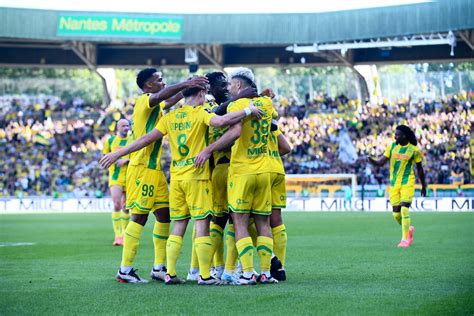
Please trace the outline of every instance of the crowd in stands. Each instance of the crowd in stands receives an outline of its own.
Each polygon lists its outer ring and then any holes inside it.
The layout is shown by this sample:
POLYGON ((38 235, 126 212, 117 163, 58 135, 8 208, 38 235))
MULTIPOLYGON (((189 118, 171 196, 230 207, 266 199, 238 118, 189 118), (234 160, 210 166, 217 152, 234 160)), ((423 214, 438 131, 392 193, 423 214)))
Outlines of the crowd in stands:
MULTIPOLYGON (((332 99, 325 97, 307 98, 305 104, 299 105, 284 98, 277 99, 275 103, 280 113, 280 128, 293 147, 293 152, 283 159, 287 173, 317 174, 322 173, 357 173, 359 183, 374 184, 388 183, 389 166, 378 168, 366 164, 366 155, 381 156, 386 146, 392 142, 395 127, 400 124, 406 124, 414 130, 419 140, 418 146, 423 155, 427 183, 448 184, 453 182, 455 177, 459 183, 471 183, 470 164, 470 134, 474 116, 471 111, 472 96, 461 95, 442 100, 414 102, 410 100, 361 105, 357 100, 349 100, 343 96, 332 99), (342 139, 349 136, 351 146, 341 146, 342 139)), ((0 155, 3 163, 0 167, 0 196, 30 196, 39 195, 73 197, 93 196, 100 197, 107 193, 107 171, 100 169, 97 163, 101 155, 104 141, 114 131, 115 123, 123 116, 130 118, 133 108, 131 99, 118 111, 114 109, 102 109, 98 106, 86 104, 79 98, 66 103, 53 97, 33 98, 0 97, 0 155)), ((162 164, 169 164, 169 155, 165 148, 162 164)))

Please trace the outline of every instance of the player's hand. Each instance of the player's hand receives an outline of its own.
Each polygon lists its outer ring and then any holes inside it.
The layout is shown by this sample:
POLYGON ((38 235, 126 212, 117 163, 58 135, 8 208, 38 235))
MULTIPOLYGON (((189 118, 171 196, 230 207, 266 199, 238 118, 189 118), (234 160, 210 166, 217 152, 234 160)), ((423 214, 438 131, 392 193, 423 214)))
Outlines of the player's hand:
POLYGON ((128 162, 129 160, 125 158, 120 158, 122 159, 118 159, 115 164, 116 164, 116 166, 120 167, 128 162))
POLYGON ((263 96, 270 97, 268 98, 272 99, 276 96, 274 92, 271 88, 267 88, 263 90, 260 95, 263 96))
POLYGON ((426 187, 424 186, 422 186, 421 191, 421 195, 422 197, 426 197, 426 187))
POLYGON ((256 89, 252 88, 251 86, 240 91, 236 97, 236 99, 245 98, 254 98, 259 96, 256 89))
POLYGON ((200 86, 198 87, 203 87, 205 88, 208 83, 208 79, 206 77, 202 76, 196 76, 187 80, 188 87, 190 88, 200 86))
POLYGON ((114 153, 108 153, 100 159, 99 164, 102 168, 106 169, 110 167, 116 160, 117 162, 118 157, 115 156, 114 153))
POLYGON ((210 158, 211 154, 210 152, 205 149, 199 153, 195 158, 195 163, 194 161, 195 168, 199 168, 203 167, 206 161, 210 158))
POLYGON ((253 116, 260 120, 264 115, 265 114, 264 111, 256 107, 255 107, 253 103, 252 102, 249 106, 250 111, 251 111, 253 116))

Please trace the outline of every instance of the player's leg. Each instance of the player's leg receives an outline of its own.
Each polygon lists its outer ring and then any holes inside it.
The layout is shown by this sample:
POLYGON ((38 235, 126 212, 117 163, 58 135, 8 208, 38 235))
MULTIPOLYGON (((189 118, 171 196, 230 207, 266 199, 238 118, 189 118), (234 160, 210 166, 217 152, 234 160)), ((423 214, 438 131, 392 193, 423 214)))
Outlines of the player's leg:
POLYGON ((392 205, 392 214, 394 219, 401 225, 401 216, 402 218, 401 211, 401 186, 390 186, 389 195, 390 204, 392 205))
POLYGON ((286 259, 286 255, 287 237, 286 228, 283 222, 281 210, 282 208, 286 208, 286 183, 284 174, 275 173, 271 173, 272 214, 270 216, 270 227, 271 225, 274 244, 274 256, 271 262, 271 273, 273 277, 280 281, 286 280, 286 272, 284 268, 286 259))
POLYGON ((122 207, 121 226, 121 233, 122 231, 121 240, 123 246, 123 236, 127 226, 130 220, 130 213, 128 209, 126 207, 126 193, 127 192, 123 191, 122 200, 122 207))
POLYGON ((116 278, 119 282, 135 283, 145 281, 136 275, 133 264, 140 242, 142 232, 147 221, 149 212, 153 209, 153 200, 148 198, 144 199, 143 197, 153 196, 151 187, 153 183, 152 175, 149 174, 148 170, 141 165, 136 166, 132 165, 127 168, 127 198, 126 207, 132 214, 131 219, 125 231, 121 265, 116 278))
MULTIPOLYGON (((401 218, 402 234, 402 241, 405 241, 406 246, 410 246, 413 240, 414 227, 411 224, 411 219, 409 213, 409 208, 411 204, 414 193, 414 184, 407 184, 402 187, 401 192, 401 214, 402 220, 401 218)), ((404 245, 400 246, 403 247, 404 245)))
POLYGON ((261 274, 261 283, 265 284, 270 283, 277 283, 278 281, 271 276, 270 269, 271 262, 273 251, 273 238, 270 223, 270 216, 272 211, 271 204, 272 206, 271 189, 271 173, 263 173, 258 175, 257 176, 257 182, 254 199, 252 205, 252 211, 256 226, 258 235, 257 240, 257 251, 259 258, 261 274))
POLYGON ((270 224, 272 231, 274 246, 273 250, 276 257, 272 257, 271 271, 270 271, 273 277, 280 281, 286 280, 285 264, 286 260, 287 235, 285 226, 282 218, 281 209, 277 208, 273 208, 270 217, 270 224), (281 265, 280 267, 275 262, 280 261, 281 265))
POLYGON ((254 214, 255 222, 257 229, 258 234, 257 241, 257 252, 259 257, 261 276, 260 282, 264 284, 271 283, 278 283, 278 281, 271 276, 270 269, 271 262, 273 250, 273 240, 270 225, 270 221, 269 215, 260 215, 254 214))
POLYGON ((225 269, 223 274, 221 277, 222 280, 232 284, 236 282, 236 279, 234 275, 236 263, 238 258, 238 254, 236 246, 235 238, 235 234, 233 218, 233 213, 229 213, 229 222, 228 229, 226 235, 226 248, 225 269))
POLYGON ((153 279, 164 281, 167 272, 165 267, 166 259, 166 247, 170 229, 169 191, 165 176, 163 172, 154 170, 152 171, 155 176, 154 181, 155 185, 153 195, 153 201, 154 213, 156 220, 154 224, 153 233, 154 257, 154 262, 152 270, 150 274, 153 279))
POLYGON ((254 273, 253 259, 254 249, 253 243, 248 231, 249 220, 256 187, 257 177, 256 175, 245 175, 243 176, 237 176, 229 177, 228 186, 229 206, 230 210, 235 213, 232 215, 234 225, 236 245, 237 251, 242 265, 243 273, 239 281, 240 284, 251 285, 256 284, 256 277, 254 273))
POLYGON ((200 275, 198 279, 198 285, 211 285, 219 283, 216 279, 210 276, 210 267, 213 254, 213 246, 210 235, 210 220, 213 213, 213 194, 211 181, 207 180, 190 180, 186 181, 183 181, 183 189, 186 194, 186 202, 190 209, 190 213, 193 220, 195 220, 196 233, 195 244, 195 249, 199 264, 199 271, 200 275))
POLYGON ((213 204, 214 216, 211 222, 210 230, 210 234, 213 245, 213 259, 214 275, 219 279, 224 271, 224 244, 223 240, 224 232, 229 216, 228 214, 227 195, 227 185, 228 171, 229 163, 221 163, 216 166, 212 174, 213 204))
POLYGON ((169 236, 170 224, 169 208, 161 208, 153 212, 156 220, 154 225, 153 232, 154 258, 153 269, 152 267, 151 275, 152 279, 160 281, 164 281, 167 272, 166 267, 166 247, 169 236))
POLYGON ((396 206, 392 206, 392 215, 396 222, 400 225, 401 225, 401 205, 394 205, 396 206))
POLYGON ((122 191, 122 187, 118 185, 112 185, 110 188, 111 196, 113 204, 112 220, 114 235, 114 240, 113 245, 121 245, 121 238, 122 234, 121 227, 122 229, 121 222, 122 198, 123 196, 122 191))
POLYGON ((125 231, 121 265, 116 277, 117 281, 127 283, 134 283, 147 282, 138 276, 133 268, 133 263, 139 246, 142 233, 148 217, 148 214, 135 214, 132 208, 132 213, 131 220, 125 231))
POLYGON ((196 225, 194 223, 193 228, 193 230, 191 239, 192 243, 191 245, 192 249, 190 265, 190 269, 187 276, 187 280, 190 281, 197 281, 199 277, 199 264, 195 248, 196 229, 196 225))
POLYGON ((188 206, 186 200, 186 192, 183 187, 183 181, 176 180, 176 181, 171 180, 170 185, 170 219, 173 220, 173 230, 167 241, 166 247, 166 251, 167 273, 165 279, 165 284, 177 284, 184 283, 184 281, 177 277, 176 265, 183 242, 183 238, 189 221, 190 215, 188 206))
POLYGON ((185 219, 173 220, 173 230, 167 241, 166 255, 168 271, 165 277, 165 284, 180 284, 185 281, 177 277, 176 264, 182 247, 183 241, 183 237, 185 233, 189 220, 189 218, 183 218, 185 219))
POLYGON ((250 213, 235 213, 233 216, 234 222, 236 245, 237 250, 240 261, 242 265, 243 274, 240 279, 240 284, 247 284, 252 285, 256 284, 256 277, 254 274, 254 267, 253 262, 254 252, 254 248, 252 240, 248 232, 248 225, 250 213))

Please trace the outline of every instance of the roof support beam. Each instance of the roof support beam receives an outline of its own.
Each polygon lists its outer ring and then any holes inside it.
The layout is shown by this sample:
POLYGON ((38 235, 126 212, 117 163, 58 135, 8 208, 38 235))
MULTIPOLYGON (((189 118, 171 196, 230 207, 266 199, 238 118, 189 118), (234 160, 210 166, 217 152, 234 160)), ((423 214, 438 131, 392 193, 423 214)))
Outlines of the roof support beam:
POLYGON ((330 51, 331 55, 332 55, 337 59, 339 60, 345 65, 351 69, 358 79, 358 87, 361 95, 357 97, 363 101, 361 102, 365 102, 370 96, 367 83, 365 79, 360 72, 356 69, 352 63, 336 51, 330 51))
POLYGON ((97 50, 96 45, 91 43, 85 42, 73 41, 73 42, 66 44, 65 47, 70 49, 86 64, 89 69, 93 71, 101 78, 103 90, 103 102, 106 107, 111 103, 111 98, 109 92, 107 88, 107 84, 106 80, 97 70, 97 50))
POLYGON ((459 35, 464 42, 469 46, 471 50, 474 50, 474 32, 467 30, 469 31, 459 32, 459 35))
POLYGON ((223 49, 222 45, 197 45, 196 47, 199 52, 218 68, 221 70, 225 69, 224 68, 223 61, 223 49))

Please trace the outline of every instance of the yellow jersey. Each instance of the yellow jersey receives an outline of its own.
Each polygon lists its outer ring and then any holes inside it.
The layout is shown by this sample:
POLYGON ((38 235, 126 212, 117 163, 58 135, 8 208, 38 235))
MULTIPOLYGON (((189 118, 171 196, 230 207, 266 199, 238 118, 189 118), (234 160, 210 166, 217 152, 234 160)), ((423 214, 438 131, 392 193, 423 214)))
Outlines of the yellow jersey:
POLYGON ((281 157, 279 153, 278 142, 278 136, 282 134, 281 133, 280 129, 276 129, 278 130, 271 132, 271 136, 269 140, 268 147, 268 153, 270 158, 271 164, 272 172, 285 175, 285 172, 283 163, 281 157))
POLYGON ((412 185, 415 183, 415 177, 413 167, 413 165, 422 161, 421 154, 417 147, 411 144, 410 143, 404 146, 399 145, 394 142, 385 149, 384 156, 390 159, 390 186, 405 185, 407 184, 412 185))
MULTIPOLYGON (((218 140, 229 128, 228 126, 220 128, 210 126, 209 129, 209 139, 210 143, 212 143, 218 140)), ((213 152, 213 157, 215 166, 218 163, 221 158, 226 157, 230 160, 231 156, 231 151, 229 150, 227 151, 217 151, 213 152)), ((220 106, 216 103, 211 101, 209 102, 205 102, 203 106, 204 109, 209 109, 207 110, 212 111, 214 108, 220 106)))
POLYGON ((171 155, 170 176, 172 180, 210 180, 210 171, 209 162, 207 161, 204 167, 198 169, 194 167, 194 162, 195 158, 209 143, 209 128, 210 121, 216 114, 210 113, 200 106, 196 107, 185 105, 182 108, 171 111, 160 119, 155 128, 164 135, 168 135, 170 145, 171 155))
POLYGON ((229 170, 229 174, 234 175, 241 175, 256 174, 268 172, 272 172, 269 154, 268 153, 268 146, 270 131, 270 127, 274 110, 272 105, 272 101, 267 97, 252 98, 254 99, 242 98, 237 100, 229 104, 227 112, 236 112, 244 109, 249 106, 251 102, 258 108, 264 111, 264 116, 260 121, 252 116, 245 117, 242 121, 242 131, 241 135, 234 143, 232 147, 231 160, 229 170))
MULTIPOLYGON (((149 133, 163 115, 163 110, 165 105, 164 101, 152 108, 149 103, 150 94, 142 94, 137 100, 135 104, 132 116, 132 134, 134 139, 137 139, 149 133)), ((161 166, 160 161, 162 149, 162 140, 159 140, 131 154, 130 165, 143 165, 150 169, 161 170, 161 166)))
MULTIPOLYGON (((104 145, 103 153, 105 154, 116 151, 123 147, 132 142, 130 135, 124 138, 117 136, 112 136, 107 139, 104 145)), ((112 180, 118 180, 119 176, 121 172, 126 172, 127 164, 123 165, 120 167, 116 166, 116 164, 112 164, 109 168, 109 178, 112 180)), ((121 158, 129 158, 130 156, 128 155, 121 158)))

